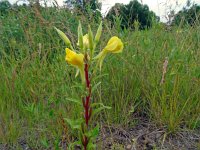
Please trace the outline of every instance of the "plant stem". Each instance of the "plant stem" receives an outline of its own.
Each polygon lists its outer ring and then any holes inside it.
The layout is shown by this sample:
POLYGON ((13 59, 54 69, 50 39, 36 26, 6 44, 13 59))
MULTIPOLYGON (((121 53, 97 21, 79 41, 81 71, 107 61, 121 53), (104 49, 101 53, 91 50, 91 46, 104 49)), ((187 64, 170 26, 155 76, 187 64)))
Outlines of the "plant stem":
POLYGON ((86 83, 86 87, 88 94, 85 99, 85 107, 84 105, 85 111, 85 121, 87 128, 88 126, 88 125, 90 117, 90 104, 91 90, 90 81, 89 77, 88 68, 89 68, 87 62, 85 65, 84 71, 85 69, 85 77, 86 83))
MULTIPOLYGON (((86 130, 88 130, 89 123, 90 117, 91 119, 92 109, 90 107, 91 90, 91 88, 89 74, 89 67, 87 58, 87 54, 85 57, 85 67, 84 65, 85 79, 86 85, 87 95, 86 97, 82 99, 83 103, 84 111, 84 117, 86 126, 86 130)), ((88 137, 84 135, 83 138, 82 142, 84 147, 84 150, 87 150, 87 146, 89 142, 89 138, 88 137)), ((83 133, 85 132, 84 130, 83 133)))

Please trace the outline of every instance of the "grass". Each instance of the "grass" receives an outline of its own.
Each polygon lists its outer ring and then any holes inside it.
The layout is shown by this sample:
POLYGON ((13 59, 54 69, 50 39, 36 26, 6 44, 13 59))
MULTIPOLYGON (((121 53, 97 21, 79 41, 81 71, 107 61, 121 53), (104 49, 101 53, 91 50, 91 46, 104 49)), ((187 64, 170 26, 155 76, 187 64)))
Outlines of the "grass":
MULTIPOLYGON (((8 143, 14 146, 20 138, 25 138, 34 149, 41 148, 46 148, 50 146, 58 147, 59 141, 63 135, 63 129, 61 116, 66 117, 75 118, 78 114, 74 111, 80 108, 69 100, 69 98, 79 98, 78 85, 79 79, 74 79, 75 71, 72 67, 68 66, 64 60, 65 54, 64 45, 53 28, 55 26, 65 32, 70 38, 75 46, 76 33, 79 19, 86 23, 83 26, 85 32, 87 28, 87 22, 89 22, 94 30, 99 25, 92 20, 88 21, 85 17, 71 13, 63 9, 49 8, 39 10, 35 7, 28 10, 22 7, 21 10, 11 10, 8 14, 1 16, 0 23, 0 78, 0 143, 8 143)), ((125 42, 125 48, 123 53, 116 56, 111 55, 106 58, 102 72, 99 77, 102 81, 100 86, 94 94, 94 101, 101 101, 106 105, 113 109, 103 112, 97 119, 103 123, 114 124, 121 126, 128 126, 136 124, 136 118, 131 117, 133 113, 145 116, 159 126, 165 127, 168 131, 173 133, 185 128, 195 129, 200 127, 200 92, 199 88, 200 84, 200 26, 191 27, 187 26, 182 29, 178 27, 174 27, 169 31, 161 24, 155 23, 152 29, 142 31, 120 30, 117 23, 111 28, 108 23, 104 20, 104 30, 102 36, 102 40, 98 48, 102 49, 109 37, 115 35, 119 36, 125 42), (163 73, 163 64, 166 59, 168 62, 165 77, 165 82, 160 85, 163 73)), ((77 136, 68 129, 68 142, 77 136)))

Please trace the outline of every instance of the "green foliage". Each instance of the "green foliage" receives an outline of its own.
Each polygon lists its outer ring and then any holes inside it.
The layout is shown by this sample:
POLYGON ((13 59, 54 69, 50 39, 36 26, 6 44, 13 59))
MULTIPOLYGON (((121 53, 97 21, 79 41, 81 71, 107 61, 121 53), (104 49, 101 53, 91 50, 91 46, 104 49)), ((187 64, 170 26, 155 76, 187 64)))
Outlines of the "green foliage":
POLYGON ((134 27, 133 24, 136 20, 137 21, 140 23, 140 29, 143 29, 148 28, 152 26, 152 21, 157 18, 157 17, 153 11, 150 11, 148 6, 147 5, 143 5, 136 0, 131 0, 129 4, 125 5, 121 4, 115 4, 115 6, 113 6, 107 15, 106 18, 112 22, 114 22, 117 17, 119 17, 121 18, 121 22, 120 24, 121 28, 132 28, 134 27))
POLYGON ((193 4, 192 6, 188 8, 186 7, 184 8, 176 14, 172 22, 172 24, 181 25, 190 25, 192 26, 196 24, 197 23, 199 23, 200 19, 200 6, 196 4, 193 4))
POLYGON ((81 14, 83 13, 91 19, 91 18, 97 20, 95 21, 99 21, 99 18, 101 18, 101 8, 102 4, 97 0, 89 0, 91 1, 83 0, 67 0, 65 1, 64 2, 65 6, 70 9, 81 14))
MULTIPOLYGON (((78 114, 72 110, 80 111, 80 106, 82 103, 79 97, 80 85, 72 80, 76 71, 65 63, 64 43, 58 36, 53 27, 55 26, 63 31, 70 38, 73 46, 78 42, 76 33, 78 25, 78 21, 80 18, 82 23, 83 32, 87 31, 87 25, 89 21, 83 16, 72 14, 67 9, 47 8, 41 8, 37 14, 35 8, 27 6, 21 6, 21 7, 9 10, 6 17, 0 18, 0 128, 0 144, 14 144, 21 138, 25 139, 29 146, 33 149, 49 149, 47 148, 60 149, 61 138, 64 132, 59 120, 59 114, 62 113, 64 118, 77 118, 78 114)), ((136 118, 133 118, 132 113, 141 114, 146 114, 147 118, 154 122, 158 125, 167 128, 169 132, 176 132, 182 128, 196 129, 200 127, 200 93, 199 89, 200 85, 200 30, 199 26, 185 26, 181 29, 174 26, 171 30, 166 32, 164 25, 155 23, 150 30, 139 31, 123 30, 116 28, 111 29, 107 23, 103 22, 102 40, 100 40, 99 50, 103 47, 111 35, 118 35, 125 43, 125 48, 123 54, 106 58, 102 72, 93 83, 94 101, 102 102, 106 106, 112 106, 109 110, 99 114, 94 120, 100 119, 103 124, 114 124, 120 126, 125 126, 132 125, 136 118), (168 58, 168 65, 164 84, 160 85, 163 72, 163 63, 166 57, 168 58), (102 84, 98 83, 100 77, 102 84)), ((78 134, 71 131, 68 125, 67 138, 71 139, 67 143, 76 141, 78 134)), ((93 32, 98 26, 94 20, 90 20, 91 28, 93 32)), ((12 149, 21 149, 20 144, 12 149)), ((101 104, 93 107, 105 107, 101 104)), ((134 26, 139 27, 136 21, 134 26)), ((118 27, 115 23, 113 27, 118 27)), ((120 24, 120 17, 118 21, 120 24)))
POLYGON ((0 2, 0 16, 2 16, 8 13, 9 9, 11 8, 11 3, 10 5, 9 1, 5 0, 1 1, 0 2))
POLYGON ((80 9, 85 10, 89 8, 94 11, 98 9, 101 10, 101 3, 98 2, 98 0, 89 0, 91 1, 83 0, 67 0, 63 2, 65 3, 65 5, 70 8, 74 9, 75 8, 82 8, 80 9))

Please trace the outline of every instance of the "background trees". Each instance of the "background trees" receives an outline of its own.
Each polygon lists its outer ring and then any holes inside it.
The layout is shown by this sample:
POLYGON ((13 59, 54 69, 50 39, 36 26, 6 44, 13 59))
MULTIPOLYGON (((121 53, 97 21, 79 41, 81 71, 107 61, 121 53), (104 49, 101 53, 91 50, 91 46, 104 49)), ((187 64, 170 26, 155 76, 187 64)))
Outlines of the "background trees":
POLYGON ((0 1, 0 15, 6 14, 9 10, 11 8, 11 4, 6 0, 2 1, 0 1))
POLYGON ((99 10, 101 10, 101 3, 97 0, 65 0, 64 2, 65 6, 72 9, 77 8, 81 9, 83 11, 88 11, 88 9, 90 9, 94 11, 99 10))
POLYGON ((140 3, 136 0, 132 0, 134 1, 130 1, 130 3, 126 5, 120 4, 115 4, 108 13, 106 18, 111 21, 113 22, 114 21, 116 17, 121 17, 121 26, 122 28, 126 28, 131 27, 132 29, 134 21, 138 21, 140 24, 140 29, 143 29, 151 27, 153 19, 153 18, 158 19, 158 18, 153 11, 150 11, 148 6, 140 3))
POLYGON ((77 13, 84 14, 90 18, 95 18, 93 19, 98 20, 101 15, 101 8, 102 4, 97 0, 65 0, 64 3, 65 7, 72 10, 77 13))
POLYGON ((180 11, 176 14, 173 20, 172 24, 177 25, 181 24, 180 23, 184 25, 186 24, 193 25, 194 25, 196 21, 200 21, 200 6, 196 4, 191 5, 193 6, 186 8, 188 7, 185 7, 180 11))

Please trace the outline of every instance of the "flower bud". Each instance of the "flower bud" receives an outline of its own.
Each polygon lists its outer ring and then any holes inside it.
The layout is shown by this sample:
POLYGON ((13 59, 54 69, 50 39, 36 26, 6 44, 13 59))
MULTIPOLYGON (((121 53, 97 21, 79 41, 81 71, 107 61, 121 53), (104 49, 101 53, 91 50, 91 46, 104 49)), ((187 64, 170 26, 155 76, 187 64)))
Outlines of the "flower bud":
POLYGON ((78 46, 79 46, 82 51, 83 49, 83 36, 81 23, 79 20, 78 33, 78 46))
POLYGON ((96 34, 95 37, 95 43, 97 44, 99 41, 101 36, 102 30, 102 21, 101 21, 96 34))
POLYGON ((94 45, 93 40, 93 34, 91 30, 91 28, 92 27, 88 26, 88 32, 89 46, 90 50, 93 50, 93 43, 94 45))
POLYGON ((83 44, 85 49, 88 49, 89 47, 89 39, 88 34, 85 34, 83 37, 83 44))
POLYGON ((55 27, 54 27, 57 32, 59 35, 63 40, 67 46, 71 46, 71 43, 68 37, 60 30, 55 27))

